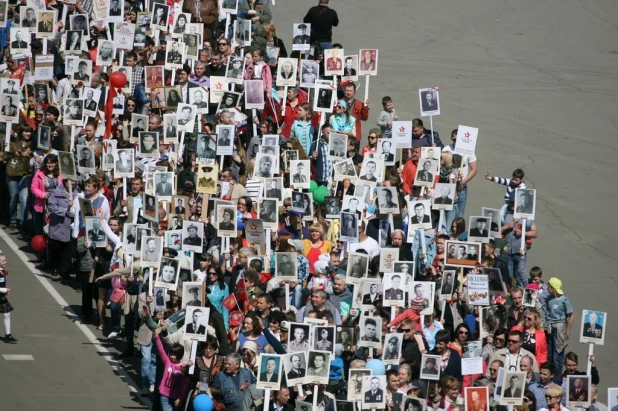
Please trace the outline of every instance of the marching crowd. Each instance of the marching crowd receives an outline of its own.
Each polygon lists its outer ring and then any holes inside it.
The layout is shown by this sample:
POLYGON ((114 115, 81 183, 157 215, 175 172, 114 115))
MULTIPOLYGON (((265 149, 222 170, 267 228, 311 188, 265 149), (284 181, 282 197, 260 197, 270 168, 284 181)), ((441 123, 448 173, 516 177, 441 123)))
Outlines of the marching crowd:
MULTIPOLYGON (((507 186, 504 198, 489 199, 488 206, 500 208, 498 234, 482 245, 476 264, 467 268, 446 265, 446 241, 467 241, 470 231, 465 221, 469 182, 479 176, 476 156, 456 153, 457 128, 445 139, 418 119, 413 120, 412 139, 379 174, 382 178, 360 194, 354 177, 339 177, 328 149, 331 133, 348 136, 344 155, 359 176, 366 157, 389 156, 393 122, 399 120, 392 97, 385 96, 378 111, 358 96, 358 82, 323 75, 325 50, 351 48, 333 41, 333 30, 340 22, 336 11, 324 0, 309 9, 292 43, 310 43, 310 50, 294 50, 276 35, 272 0, 151 2, 171 6, 164 29, 139 31, 142 16, 150 16, 149 2, 125 0, 122 21, 136 24, 134 49, 116 51, 109 65, 99 64, 99 44, 115 36, 106 20, 120 4, 114 0, 107 17, 91 1, 63 2, 52 0, 31 8, 26 2, 8 2, 6 27, 1 27, 2 88, 20 86, 19 120, 11 126, 1 162, 6 184, 1 208, 9 221, 5 233, 47 243, 38 251, 43 270, 81 283, 81 321, 97 325, 102 339, 124 338, 124 357, 140 356, 141 395, 150 396, 156 410, 200 409, 192 401, 203 393, 211 397, 217 410, 303 410, 307 403, 315 410, 351 410, 360 405, 350 394, 360 383, 348 371, 367 368, 373 360, 387 361, 384 387, 372 387, 361 401, 371 403, 380 389, 387 410, 464 410, 465 388, 487 387, 487 402, 473 392, 467 409, 507 410, 495 397, 500 369, 526 372, 518 410, 566 410, 567 376, 584 375, 591 361, 589 409, 605 409, 596 400, 600 378, 594 356, 581 359, 568 346, 574 330, 574 310, 561 280, 527 261, 539 232, 535 220, 514 218, 515 191, 526 187, 524 171, 516 169, 508 179, 485 174, 486 180, 507 186), (264 81, 263 108, 246 109, 242 99, 223 109, 212 103, 196 113, 194 129, 171 141, 163 116, 176 115, 178 104, 190 102, 200 110, 201 97, 189 100, 195 90, 206 90, 213 99, 216 79, 242 67, 231 62, 236 58, 245 59, 241 79, 264 81), (275 86, 279 63, 266 50, 278 48, 278 57, 314 61, 320 65, 319 76, 337 94, 331 113, 314 113, 313 89, 275 86), (43 39, 33 32, 29 44, 33 57, 45 52, 53 56, 53 78, 49 81, 29 81, 36 68, 28 58, 11 54, 11 27, 30 27, 35 9, 55 11, 55 35, 43 39), (387 306, 372 286, 368 302, 360 295, 364 281, 384 278, 380 260, 383 248, 398 250, 400 262, 408 262, 396 278, 407 296, 402 306, 387 306), (466 276, 498 267, 505 292, 492 295, 490 306, 493 322, 482 318, 485 309, 471 303, 466 276), (176 21, 198 28, 197 55, 170 69, 165 47, 176 40, 176 21), (205 164, 199 160, 210 147, 200 145, 202 135, 213 135, 220 126, 233 126, 233 151, 205 164), (431 228, 415 231, 410 222, 416 215, 407 207, 412 200, 436 200, 441 196, 453 199, 450 210, 431 210, 431 228), (68 43, 62 36, 85 21, 88 25, 75 72, 67 72, 68 43), (310 160, 310 188, 297 189, 285 155, 296 150, 298 160, 310 160), (359 215, 355 241, 342 241, 339 211, 349 195, 348 210, 359 215), (482 341, 482 373, 463 375, 461 364, 473 341, 482 341), (130 66, 131 73, 108 114, 107 101, 113 88, 110 67, 130 66), (441 148, 437 173, 425 178, 430 184, 416 184, 428 148, 441 148), (266 231, 265 245, 247 241, 248 221, 259 217, 277 225, 266 231), (264 164, 255 162, 268 146, 279 159, 270 177, 282 177, 282 187, 260 175, 264 164), (263 356, 305 352, 313 347, 331 356, 290 356, 290 370, 280 362, 260 361, 263 356), (147 67, 161 67, 165 102, 148 86, 147 67), (436 292, 433 302, 413 297, 412 281, 433 282, 436 292), (200 309, 190 317, 183 314, 193 305, 210 309, 200 342, 185 338, 185 333, 200 334, 200 309), (336 337, 325 332, 310 343, 299 323, 334 327, 336 337), (375 187, 395 187, 385 203, 397 213, 381 213, 375 187), (272 372, 281 374, 276 390, 257 388, 263 372, 268 381, 272 372), (251 46, 239 46, 250 37, 233 29, 235 20, 249 20, 251 46), (276 275, 294 264, 281 252, 295 255, 294 280, 280 281, 276 275), (369 263, 357 274, 349 254, 367 255, 369 263), (301 212, 294 205, 296 193, 314 193, 301 212), (142 247, 127 249, 141 235, 156 239, 142 247), (154 172, 171 172, 175 181, 153 181, 154 172), (67 125, 73 107, 81 108, 79 122, 67 125), (437 183, 454 185, 454 192, 433 190, 437 183), (230 205, 215 225, 217 205, 230 205), (328 375, 326 384, 312 381, 322 370, 328 375), (439 380, 420 378, 439 367, 439 380), (380 335, 377 349, 362 343, 380 335), (220 236, 218 231, 232 228, 238 236, 220 236), (67 153, 75 153, 74 163, 62 165, 67 153), (174 18, 174 10, 187 14, 191 20, 174 18), (276 199, 276 209, 262 199, 276 199), (183 283, 197 283, 183 293, 183 283), (209 179, 218 182, 210 192, 209 179), (157 250, 157 237, 165 244, 157 250)), ((5 256, 0 254, 0 312, 4 313, 5 343, 19 343, 10 330, 10 285, 5 256)), ((243 82, 232 84, 232 91, 243 93, 243 82)), ((385 299, 397 299, 397 285, 385 299)))

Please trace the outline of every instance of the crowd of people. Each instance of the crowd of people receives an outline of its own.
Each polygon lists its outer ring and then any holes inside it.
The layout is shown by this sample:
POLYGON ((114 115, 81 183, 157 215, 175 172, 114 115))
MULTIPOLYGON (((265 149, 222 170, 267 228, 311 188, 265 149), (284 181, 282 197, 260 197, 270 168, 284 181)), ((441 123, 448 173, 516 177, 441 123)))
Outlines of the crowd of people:
MULTIPOLYGON (((150 397, 156 410, 190 409, 201 394, 211 397, 217 410, 349 410, 360 409, 415 410, 499 410, 566 410, 567 403, 590 409, 605 409, 596 401, 600 379, 594 355, 581 359, 569 348, 576 327, 574 309, 560 279, 528 261, 540 231, 534 219, 515 216, 533 211, 515 196, 526 187, 524 170, 514 170, 510 179, 485 174, 486 180, 506 186, 504 198, 487 199, 484 214, 466 210, 470 181, 479 176, 476 155, 457 151, 458 128, 442 139, 419 118, 413 120, 410 142, 395 141, 394 122, 400 121, 392 97, 384 96, 379 111, 359 97, 358 72, 379 72, 377 52, 356 53, 350 45, 333 42, 340 18, 327 0, 317 0, 297 26, 291 46, 277 36, 271 0, 123 1, 113 0, 106 8, 89 0, 70 2, 9 2, 3 17, 0 60, 8 67, 0 76, 6 137, 0 172, 6 181, 0 211, 9 220, 5 232, 48 245, 38 251, 42 270, 80 283, 82 295, 81 322, 95 325, 102 339, 124 339, 122 358, 140 356, 141 395, 150 397), (26 52, 53 57, 51 78, 33 77, 37 67, 26 52), (489 297, 467 281, 485 275, 489 297), (254 240, 257 221, 264 225, 261 240, 254 240), (474 227, 467 227, 465 216, 476 216, 474 227), (471 359, 477 361, 476 372, 467 372, 471 359)), ((5 343, 19 343, 11 333, 9 293, 5 256, 0 254, 0 312, 4 313, 5 343)), ((590 314, 583 335, 593 340, 602 338, 602 320, 590 314)), ((437 91, 430 91, 423 111, 436 107, 437 91)))

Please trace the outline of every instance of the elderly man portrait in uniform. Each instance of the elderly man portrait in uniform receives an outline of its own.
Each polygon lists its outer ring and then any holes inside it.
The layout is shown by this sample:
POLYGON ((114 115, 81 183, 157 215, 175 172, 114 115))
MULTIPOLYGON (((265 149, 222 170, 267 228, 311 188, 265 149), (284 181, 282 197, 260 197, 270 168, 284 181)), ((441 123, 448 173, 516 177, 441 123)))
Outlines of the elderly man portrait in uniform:
POLYGON ((118 153, 119 159, 120 160, 116 161, 115 167, 116 165, 116 170, 121 173, 130 173, 133 169, 133 167, 132 160, 128 159, 128 152, 125 150, 119 150, 118 153))
POLYGON ((303 23, 297 26, 300 33, 293 38, 293 44, 309 44, 310 40, 310 36, 306 33, 307 29, 307 25, 303 23))
POLYGON ((149 238, 146 243, 146 249, 143 254, 142 259, 143 261, 148 262, 157 262, 159 259, 159 253, 157 252, 156 245, 156 239, 152 238, 149 238))
POLYGON ((382 300, 382 296, 377 292, 378 288, 378 284, 371 284, 369 293, 364 295, 362 300, 362 304, 366 304, 369 305, 374 304, 381 301, 382 300))
POLYGON ((569 401, 580 402, 588 402, 588 390, 584 388, 584 379, 580 378, 576 378, 572 380, 572 385, 569 392, 569 401))
POLYGON ((192 224, 187 228, 188 236, 182 240, 184 245, 189 245, 198 246, 202 244, 201 238, 198 237, 198 229, 196 225, 192 224))
POLYGON ((277 181, 273 179, 270 183, 270 187, 266 191, 266 198, 270 198, 281 199, 281 189, 277 188, 277 181))
POLYGON ((593 311, 588 311, 588 321, 584 323, 583 336, 591 338, 602 338, 603 332, 603 328, 602 324, 597 324, 598 317, 597 313, 593 311))
POLYGON ((372 54, 373 54, 371 50, 364 50, 364 51, 361 56, 360 66, 360 70, 365 71, 375 71, 376 66, 376 62, 372 54))
POLYGON ((453 204, 453 200, 449 197, 451 193, 451 187, 447 185, 442 185, 440 189, 440 196, 435 198, 434 200, 434 204, 449 205, 453 204))
MULTIPOLYGON (((11 48, 16 49, 24 49, 28 48, 28 44, 27 42, 23 40, 23 34, 20 30, 15 33, 15 40, 11 42, 11 48)), ((15 93, 10 93, 13 94, 15 93)))
POLYGON ((167 63, 174 64, 182 64, 182 55, 178 50, 179 47, 178 42, 173 42, 172 45, 172 51, 168 54, 167 63))
POLYGON ((411 217, 411 224, 415 225, 416 224, 430 223, 430 217, 427 215, 425 215, 425 208, 424 204, 420 203, 417 203, 414 207, 414 213, 415 215, 411 217))
POLYGON ((208 104, 205 100, 204 102, 204 97, 201 91, 197 90, 198 91, 195 91, 193 96, 194 100, 193 104, 199 108, 208 108, 208 104))
POLYGON ((422 94, 422 110, 423 112, 434 111, 438 109, 437 105, 437 101, 435 97, 433 89, 428 91, 420 93, 422 94))
POLYGON ((300 355, 295 354, 291 356, 290 361, 293 368, 287 374, 287 379, 289 380, 293 379, 304 378, 306 373, 306 368, 301 368, 302 362, 300 355))
POLYGON ((428 182, 432 182, 434 177, 434 176, 430 171, 432 164, 433 163, 429 160, 425 160, 423 164, 423 170, 420 170, 418 174, 418 179, 419 181, 428 182))
POLYGON ((85 110, 92 111, 96 111, 98 106, 98 103, 93 99, 94 95, 94 91, 92 89, 88 89, 86 92, 86 98, 84 102, 84 106, 85 110))
POLYGON ((379 388, 380 383, 378 377, 372 377, 370 381, 371 390, 364 392, 364 403, 380 403, 384 400, 384 395, 383 390, 379 388))
POLYGON ((403 300, 403 290, 399 288, 401 280, 401 276, 397 275, 393 275, 391 279, 392 286, 385 291, 385 299, 392 300, 403 300))
POLYGON ((361 175, 359 179, 372 182, 377 182, 377 177, 373 174, 376 172, 377 166, 375 161, 369 161, 366 163, 365 174, 366 175, 361 175))
POLYGON ((193 287, 189 288, 188 292, 190 296, 190 300, 187 302, 187 306, 202 306, 200 298, 199 300, 200 290, 201 292, 200 287, 194 286, 196 287, 193 287))
POLYGON ((206 329, 204 325, 200 323, 202 318, 204 314, 201 309, 197 309, 193 311, 192 318, 192 323, 187 324, 186 333, 189 334, 196 334, 203 335, 206 333, 206 329))
POLYGON ((331 57, 328 58, 326 62, 326 70, 329 71, 340 71, 342 68, 342 60, 340 56, 340 52, 342 52, 338 49, 331 49, 331 57))
POLYGON ((292 181, 294 183, 303 183, 307 181, 307 178, 304 173, 304 164, 302 163, 298 163, 297 165, 296 172, 293 176, 292 181))
POLYGON ((92 229, 88 230, 87 234, 88 236, 88 241, 91 245, 100 243, 105 242, 106 238, 105 232, 101 228, 101 224, 99 219, 92 219, 92 229))
POLYGON ((173 191, 172 189, 172 185, 168 180, 168 174, 166 173, 157 174, 160 180, 157 182, 155 191, 156 195, 161 196, 171 196, 173 191))
POLYGON ((26 14, 25 18, 21 20, 21 27, 28 28, 35 27, 36 23, 35 12, 33 8, 30 7, 26 9, 26 14))
POLYGON ((41 17, 42 21, 39 22, 38 27, 38 32, 45 33, 51 33, 53 30, 53 13, 41 13, 41 17))
POLYGON ((471 237, 488 237, 489 233, 487 229, 486 230, 487 224, 487 219, 485 218, 478 218, 476 221, 476 227, 471 229, 469 235, 471 237))

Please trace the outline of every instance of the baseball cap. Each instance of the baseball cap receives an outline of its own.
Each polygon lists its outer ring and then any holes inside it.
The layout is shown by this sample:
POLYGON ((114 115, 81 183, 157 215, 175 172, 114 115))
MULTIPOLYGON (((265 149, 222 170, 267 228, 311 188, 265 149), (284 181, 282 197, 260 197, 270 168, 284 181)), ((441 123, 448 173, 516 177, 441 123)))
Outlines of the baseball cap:
POLYGON ((556 293, 560 295, 563 295, 564 293, 562 289, 562 281, 559 279, 555 277, 552 277, 548 282, 549 285, 556 290, 556 293))

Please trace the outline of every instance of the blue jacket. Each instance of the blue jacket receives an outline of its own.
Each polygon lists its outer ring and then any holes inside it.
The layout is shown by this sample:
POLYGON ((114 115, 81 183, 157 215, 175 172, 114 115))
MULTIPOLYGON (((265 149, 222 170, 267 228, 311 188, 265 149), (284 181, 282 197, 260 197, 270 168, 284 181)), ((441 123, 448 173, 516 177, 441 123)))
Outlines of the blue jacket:
POLYGON ((74 217, 73 208, 68 206, 69 196, 63 185, 58 185, 54 190, 50 196, 48 202, 48 210, 50 219, 48 236, 52 239, 63 242, 67 242, 70 241, 72 231, 71 226, 74 217))
MULTIPOLYGON (((432 137, 431 130, 425 129, 425 133, 422 138, 417 139, 413 137, 412 142, 413 147, 430 147, 432 144, 432 137)), ((440 138, 439 133, 433 131, 433 140, 437 147, 443 148, 444 145, 440 138)))
POLYGON ((230 376, 223 371, 216 374, 213 381, 213 386, 220 388, 224 401, 226 411, 235 411, 240 409, 241 399, 243 393, 239 390, 246 380, 248 385, 255 384, 256 380, 253 374, 249 369, 241 367, 235 377, 230 376), (238 387, 235 382, 235 381, 238 381, 238 387))

